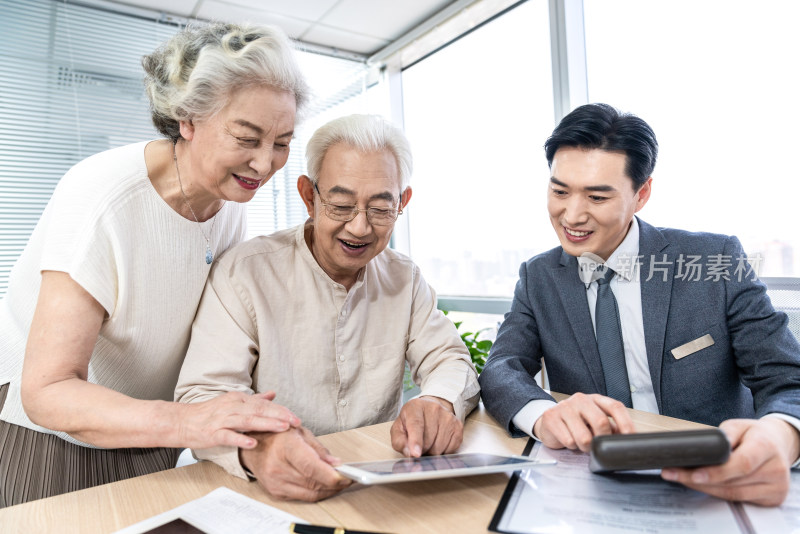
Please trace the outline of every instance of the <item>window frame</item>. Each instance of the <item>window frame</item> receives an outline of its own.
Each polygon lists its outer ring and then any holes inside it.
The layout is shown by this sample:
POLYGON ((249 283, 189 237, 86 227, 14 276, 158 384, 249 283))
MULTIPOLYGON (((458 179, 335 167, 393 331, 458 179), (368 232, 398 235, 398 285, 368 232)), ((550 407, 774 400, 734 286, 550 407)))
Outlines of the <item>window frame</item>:
MULTIPOLYGON (((583 0, 548 0, 550 19, 550 31, 554 108, 553 128, 571 110, 578 106, 589 103, 583 0)), ((512 297, 483 297, 464 295, 442 294, 438 296, 440 309, 476 313, 505 313, 510 309, 512 297)), ((392 109, 403 109, 401 71, 414 64, 401 65, 400 61, 389 58, 385 68, 394 80, 391 93, 392 109)), ((473 31, 525 2, 517 2, 487 16, 484 20, 468 30, 453 36, 448 41, 436 44, 436 50, 427 52, 415 50, 416 57, 415 62, 454 42, 467 33, 473 31)), ((760 277, 770 291, 779 290, 800 291, 800 277, 760 277)), ((395 242, 399 251, 409 254, 408 244, 414 238, 410 233, 409 219, 411 215, 395 229, 395 242)), ((480 4, 483 0, 479 0, 474 4, 480 4)))

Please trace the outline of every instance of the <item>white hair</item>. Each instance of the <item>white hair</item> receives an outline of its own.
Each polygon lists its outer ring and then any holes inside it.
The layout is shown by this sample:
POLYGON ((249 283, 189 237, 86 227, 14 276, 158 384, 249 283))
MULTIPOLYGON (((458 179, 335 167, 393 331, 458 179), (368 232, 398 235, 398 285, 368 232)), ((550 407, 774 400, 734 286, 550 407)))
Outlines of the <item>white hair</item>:
POLYGON ((173 140, 180 138, 179 122, 183 120, 204 119, 211 117, 225 106, 231 93, 242 88, 263 85, 294 94, 298 115, 309 98, 309 90, 294 56, 293 45, 283 31, 274 26, 256 26, 218 23, 186 28, 175 35, 155 51, 141 59, 145 72, 145 86, 150 102, 153 123, 162 134, 173 140))
POLYGON ((320 172, 327 150, 337 144, 344 144, 365 153, 387 149, 392 153, 396 161, 402 192, 408 187, 412 171, 412 157, 409 143, 401 129, 379 115, 354 114, 332 120, 316 130, 307 144, 306 153, 308 176, 315 185, 318 181, 320 172))

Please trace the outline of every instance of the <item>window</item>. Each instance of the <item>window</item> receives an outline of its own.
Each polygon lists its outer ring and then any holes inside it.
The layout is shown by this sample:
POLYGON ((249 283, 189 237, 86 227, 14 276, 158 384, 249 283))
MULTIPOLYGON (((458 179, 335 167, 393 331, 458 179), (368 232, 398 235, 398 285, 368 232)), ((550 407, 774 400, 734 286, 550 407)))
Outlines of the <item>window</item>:
POLYGON ((548 8, 546 2, 531 1, 511 10, 410 67, 402 72, 405 128, 415 157, 412 200, 407 211, 410 225, 410 254, 440 295, 512 296, 520 264, 534 254, 558 245, 544 209, 547 168, 542 147, 554 124, 548 8))
MULTIPOLYGON (((160 137, 151 124, 148 101, 143 89, 140 59, 177 31, 176 25, 159 22, 159 14, 147 19, 51 0, 0 3, 0 139, 0 297, 5 294, 10 270, 23 249, 57 182, 71 166, 92 154, 128 143, 160 137)), ((301 52, 300 60, 314 93, 306 121, 298 126, 289 162, 258 194, 249 205, 249 235, 269 233, 301 222, 307 217, 296 192, 296 178, 305 172, 304 148, 312 130, 333 113, 346 113, 359 107, 364 93, 367 70, 363 63, 301 52)))
POLYGON ((800 4, 791 0, 767 0, 760 2, 708 0, 702 2, 668 0, 643 2, 634 0, 606 0, 602 2, 584 2, 588 87, 590 101, 607 103, 640 116, 654 128, 660 144, 660 156, 654 173, 653 194, 640 216, 651 224, 738 235, 749 255, 758 257, 760 276, 800 276, 800 236, 797 231, 797 195, 800 190, 800 174, 793 155, 800 144, 800 109, 795 102, 800 90, 800 72, 796 67, 800 36, 796 28, 800 13, 800 4))
POLYGON ((23 249, 58 180, 71 166, 91 154, 131 142, 156 137, 149 115, 148 104, 143 90, 140 58, 174 33, 176 27, 47 0, 31 0, 23 3, 3 2, 0 6, 0 32, 3 36, 0 53, 0 207, 0 296, 5 293, 11 267, 23 249))

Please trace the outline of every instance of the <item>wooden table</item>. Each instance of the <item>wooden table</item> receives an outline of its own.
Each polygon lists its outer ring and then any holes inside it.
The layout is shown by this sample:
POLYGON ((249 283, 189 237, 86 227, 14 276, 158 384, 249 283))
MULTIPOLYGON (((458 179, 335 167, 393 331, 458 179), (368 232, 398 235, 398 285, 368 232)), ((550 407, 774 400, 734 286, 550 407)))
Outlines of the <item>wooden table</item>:
MULTIPOLYGON (((485 533, 509 478, 508 473, 377 486, 354 485, 338 495, 318 503, 305 503, 278 501, 267 496, 256 483, 245 481, 229 475, 213 463, 202 462, 195 464, 19 505, 0 510, 0 531, 7 533, 55 532, 98 533, 112 532, 200 497, 222 485, 314 523, 329 525, 343 525, 350 529, 400 533, 439 534, 447 532, 470 533, 485 533)), ((389 434, 391 422, 319 437, 321 442, 344 461, 368 460, 401 457, 391 448, 389 434)), ((467 419, 461 451, 518 454, 523 451, 528 438, 511 438, 480 405, 467 419)), ((638 430, 643 432, 697 428, 703 425, 634 410, 630 411, 638 430)))

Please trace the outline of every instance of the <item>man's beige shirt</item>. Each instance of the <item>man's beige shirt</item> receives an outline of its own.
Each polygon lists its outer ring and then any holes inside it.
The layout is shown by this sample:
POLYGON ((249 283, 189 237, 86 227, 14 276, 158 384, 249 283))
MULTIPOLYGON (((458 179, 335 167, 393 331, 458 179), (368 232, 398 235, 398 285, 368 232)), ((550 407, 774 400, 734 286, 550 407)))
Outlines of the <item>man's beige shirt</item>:
MULTIPOLYGON (((253 392, 276 391, 275 401, 291 409, 316 436, 395 419, 401 406, 405 363, 409 364, 414 382, 421 386, 421 395, 436 396, 450 401, 461 421, 478 403, 479 387, 471 359, 452 322, 437 309, 435 291, 425 283, 417 266, 408 258, 388 248, 368 263, 349 292, 325 273, 312 256, 303 233, 311 229, 310 222, 294 228, 241 243, 222 255, 212 269, 195 319, 190 345, 179 377, 175 397, 182 402, 200 402, 230 391, 253 392)), ((229 446, 193 451, 197 457, 215 461, 232 474, 245 478, 236 449, 229 446)))

